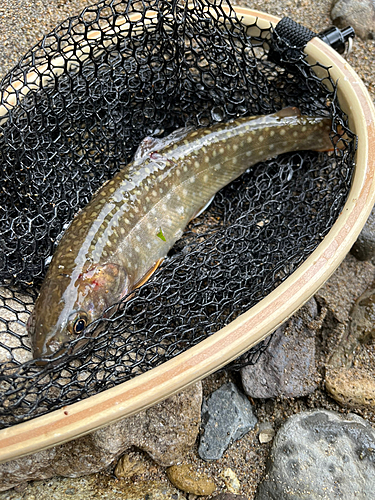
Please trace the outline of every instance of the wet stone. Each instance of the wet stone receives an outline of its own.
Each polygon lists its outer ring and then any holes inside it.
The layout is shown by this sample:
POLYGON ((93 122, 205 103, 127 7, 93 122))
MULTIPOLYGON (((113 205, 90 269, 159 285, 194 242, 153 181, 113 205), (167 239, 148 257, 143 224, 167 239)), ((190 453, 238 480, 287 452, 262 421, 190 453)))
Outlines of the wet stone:
POLYGON ((250 402, 243 393, 241 393, 233 383, 227 383, 211 394, 209 398, 203 402, 202 409, 202 418, 203 434, 201 437, 198 452, 200 457, 205 460, 217 460, 221 458, 223 454, 230 444, 244 436, 248 432, 255 427, 257 420, 250 402))
POLYGON ((316 321, 318 317, 317 303, 313 298, 291 318, 275 331, 268 347, 255 365, 244 367, 241 371, 242 381, 245 393, 249 396, 255 398, 288 397, 295 397, 304 396, 313 392, 318 384, 318 376, 315 361, 315 336, 320 326, 320 322, 316 321))
POLYGON ((216 489, 215 483, 205 474, 195 469, 192 465, 186 464, 182 464, 173 466, 167 469, 167 475, 172 484, 184 492, 199 496, 208 495, 212 494, 216 489))
POLYGON ((374 498, 375 484, 375 431, 365 420, 354 414, 342 415, 332 411, 322 410, 308 411, 291 416, 279 430, 274 441, 269 458, 265 479, 260 485, 254 500, 287 499, 309 500, 336 499, 345 500, 374 498))
MULTIPOLYGON (((375 257, 375 206, 371 212, 369 217, 361 232, 356 241, 351 249, 351 253, 359 260, 364 261, 369 260, 373 260, 375 257)), ((374 21, 375 24, 375 18, 374 21)))
POLYGON ((363 39, 375 39, 375 0, 333 0, 331 15, 334 24, 341 28, 345 28, 349 25, 353 27, 356 34, 363 39))

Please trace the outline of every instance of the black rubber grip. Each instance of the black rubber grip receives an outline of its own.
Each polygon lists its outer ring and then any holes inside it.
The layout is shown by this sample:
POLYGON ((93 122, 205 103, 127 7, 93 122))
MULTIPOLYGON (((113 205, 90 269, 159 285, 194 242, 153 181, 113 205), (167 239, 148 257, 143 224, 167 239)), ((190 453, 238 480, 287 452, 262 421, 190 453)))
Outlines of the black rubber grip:
POLYGON ((318 36, 314 32, 296 22, 288 17, 284 17, 276 26, 274 32, 284 41, 291 47, 302 49, 313 37, 318 36))

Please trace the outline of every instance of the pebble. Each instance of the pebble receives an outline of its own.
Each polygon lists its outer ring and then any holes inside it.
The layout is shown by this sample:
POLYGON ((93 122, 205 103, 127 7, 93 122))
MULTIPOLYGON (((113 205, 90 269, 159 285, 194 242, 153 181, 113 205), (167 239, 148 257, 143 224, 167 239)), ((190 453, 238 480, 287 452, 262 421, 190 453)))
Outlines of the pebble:
POLYGON ((375 206, 371 212, 367 221, 353 246, 351 249, 351 253, 360 261, 373 260, 375 257, 375 206))
POLYGON ((212 497, 212 500, 248 500, 246 496, 241 495, 237 495, 232 493, 223 492, 225 493, 220 493, 219 495, 212 497))
POLYGON ((267 349, 257 363, 243 368, 241 374, 244 390, 247 395, 255 398, 288 397, 295 397, 304 396, 313 392, 318 384, 318 376, 315 361, 315 336, 321 325, 318 320, 318 310, 316 300, 313 298, 291 318, 275 331, 267 349))
POLYGON ((374 498, 375 484, 375 431, 364 419, 354 414, 343 415, 327 410, 317 410, 309 412, 302 412, 292 416, 282 425, 275 438, 268 462, 265 479, 260 485, 255 496, 255 500, 284 499, 335 500, 369 499, 374 498))
POLYGON ((243 393, 241 393, 233 383, 227 383, 211 394, 209 398, 203 402, 202 409, 202 418, 203 434, 201 437, 198 452, 199 456, 205 460, 216 460, 220 459, 225 451, 231 443, 239 439, 256 426, 257 420, 253 412, 252 406, 250 402, 243 393))
POLYGON ((275 431, 271 423, 267 422, 264 422, 259 425, 259 433, 258 437, 261 444, 267 443, 273 440, 275 433, 275 431))
POLYGON ((147 469, 149 468, 149 464, 141 462, 129 454, 126 454, 121 457, 116 466, 114 473, 117 478, 122 479, 130 479, 136 475, 138 476, 146 473, 147 469))
POLYGON ((333 0, 331 13, 331 17, 335 25, 339 26, 340 28, 344 28, 350 25, 354 28, 356 34, 363 39, 375 39, 375 0, 333 0))
POLYGON ((206 475, 197 471, 192 465, 186 464, 182 464, 180 465, 175 465, 167 469, 167 475, 172 484, 182 491, 199 496, 210 495, 217 489, 215 483, 206 475))
POLYGON ((374 375, 364 370, 353 368, 344 368, 336 369, 328 366, 326 367, 325 384, 326 389, 335 400, 343 406, 355 409, 361 408, 370 408, 375 409, 375 384, 374 375))
POLYGON ((240 482, 239 481, 234 471, 230 468, 225 468, 221 474, 222 476, 225 484, 228 491, 235 494, 239 492, 241 488, 240 482))

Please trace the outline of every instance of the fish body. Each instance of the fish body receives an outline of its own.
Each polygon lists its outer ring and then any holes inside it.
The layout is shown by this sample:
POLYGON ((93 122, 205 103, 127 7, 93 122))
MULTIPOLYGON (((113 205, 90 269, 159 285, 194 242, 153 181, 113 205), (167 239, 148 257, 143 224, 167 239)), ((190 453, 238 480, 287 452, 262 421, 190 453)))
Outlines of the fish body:
POLYGON ((239 176, 248 168, 258 162, 285 152, 305 149, 320 150, 333 149, 330 138, 331 120, 326 118, 301 116, 297 108, 287 108, 272 115, 242 118, 196 130, 180 129, 163 139, 146 138, 141 144, 132 163, 122 169, 95 194, 89 204, 75 217, 63 236, 54 254, 27 327, 32 340, 34 358, 49 356, 59 350, 62 344, 81 334, 87 325, 102 315, 103 311, 118 301, 145 280, 160 259, 164 258, 189 222, 221 188, 239 176))

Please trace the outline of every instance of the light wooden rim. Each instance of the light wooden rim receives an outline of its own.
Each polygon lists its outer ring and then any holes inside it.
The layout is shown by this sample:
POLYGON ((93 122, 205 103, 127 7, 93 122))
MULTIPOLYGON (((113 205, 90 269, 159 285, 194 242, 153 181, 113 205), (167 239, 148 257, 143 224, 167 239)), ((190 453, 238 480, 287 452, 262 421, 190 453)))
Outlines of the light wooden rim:
MULTIPOLYGON (((347 62, 319 39, 315 38, 306 46, 306 53, 313 59, 317 59, 326 66, 332 66, 331 75, 338 84, 351 109, 346 110, 351 118, 351 125, 359 137, 359 146, 355 176, 348 200, 338 219, 325 239, 304 263, 281 285, 264 299, 229 325, 184 353, 156 368, 116 387, 51 413, 0 431, 0 462, 18 457, 71 440, 127 416, 137 413, 194 383, 226 364, 259 342, 282 323, 313 295, 339 265, 356 239, 370 212, 375 200, 374 170, 375 166, 375 112, 370 98, 362 82, 347 62)), ((260 12, 235 7, 237 14, 243 16, 245 24, 252 24, 258 17, 258 26, 266 28, 278 22, 278 18, 260 12)))

